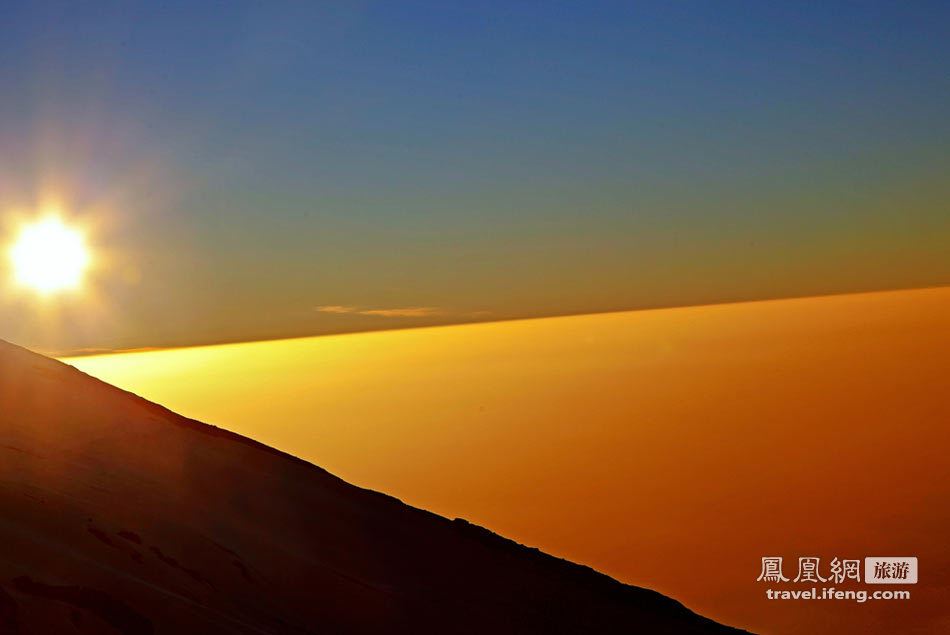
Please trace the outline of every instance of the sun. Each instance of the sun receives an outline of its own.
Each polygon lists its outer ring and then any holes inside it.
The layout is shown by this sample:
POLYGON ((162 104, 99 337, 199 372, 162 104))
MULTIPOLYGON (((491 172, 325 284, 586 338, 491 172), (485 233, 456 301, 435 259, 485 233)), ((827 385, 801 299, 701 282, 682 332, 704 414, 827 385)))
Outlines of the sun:
POLYGON ((59 218, 52 217, 24 227, 10 253, 17 281, 44 294, 78 287, 90 260, 90 256, 81 233, 63 223, 59 218))

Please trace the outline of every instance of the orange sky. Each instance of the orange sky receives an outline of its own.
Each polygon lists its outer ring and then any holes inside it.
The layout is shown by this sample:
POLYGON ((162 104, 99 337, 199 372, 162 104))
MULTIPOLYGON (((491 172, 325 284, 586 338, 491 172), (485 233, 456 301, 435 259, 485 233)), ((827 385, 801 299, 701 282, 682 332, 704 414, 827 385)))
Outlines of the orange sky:
POLYGON ((449 516, 462 516, 525 543, 592 566, 627 582, 654 588, 715 619, 755 631, 778 633, 934 633, 950 626, 945 605, 950 558, 945 545, 950 474, 945 457, 950 437, 950 288, 931 289, 608 314, 336 336, 70 359, 80 369, 198 419, 233 430, 303 457, 356 484, 391 493, 409 503, 449 516), (761 556, 783 555, 792 578, 798 556, 853 558, 894 555, 919 556, 921 574, 910 601, 857 604, 851 601, 770 602, 758 577, 761 556))

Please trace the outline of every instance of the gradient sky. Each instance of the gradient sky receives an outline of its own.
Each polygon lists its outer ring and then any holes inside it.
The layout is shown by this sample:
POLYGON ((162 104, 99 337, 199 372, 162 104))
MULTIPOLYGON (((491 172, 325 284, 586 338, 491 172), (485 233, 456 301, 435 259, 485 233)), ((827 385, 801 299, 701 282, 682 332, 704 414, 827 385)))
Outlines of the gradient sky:
POLYGON ((950 281, 950 74, 950 7, 945 3, 578 3, 508 1, 465 7, 444 3, 95 3, 19 3, 0 6, 0 211, 6 222, 55 201, 88 230, 99 261, 82 293, 41 301, 11 287, 5 259, 0 272, 0 337, 46 351, 169 346, 441 323, 946 284, 950 281))

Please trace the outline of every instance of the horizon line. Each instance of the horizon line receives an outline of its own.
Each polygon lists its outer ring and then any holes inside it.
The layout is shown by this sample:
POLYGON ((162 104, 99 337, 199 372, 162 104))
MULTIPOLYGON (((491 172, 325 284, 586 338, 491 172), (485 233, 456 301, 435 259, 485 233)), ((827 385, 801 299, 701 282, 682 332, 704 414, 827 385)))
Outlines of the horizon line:
POLYGON ((905 287, 878 289, 867 291, 854 291, 735 300, 726 300, 696 304, 675 304, 649 307, 616 309, 600 311, 563 313, 559 314, 516 317, 504 317, 436 324, 395 325, 376 328, 345 330, 302 335, 280 336, 206 342, 193 344, 115 349, 98 348, 76 349, 64 352, 36 351, 41 354, 59 360, 188 349, 310 339, 322 337, 333 337, 399 331, 457 327, 480 324, 489 324, 603 315, 697 308, 824 298, 946 289, 950 289, 950 283, 917 287, 905 287))

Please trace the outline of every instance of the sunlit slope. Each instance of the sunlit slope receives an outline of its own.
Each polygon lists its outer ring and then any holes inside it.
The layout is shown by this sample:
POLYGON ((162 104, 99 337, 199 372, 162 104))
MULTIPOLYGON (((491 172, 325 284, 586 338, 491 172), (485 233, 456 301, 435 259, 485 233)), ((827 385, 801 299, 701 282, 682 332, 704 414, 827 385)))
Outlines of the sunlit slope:
POLYGON ((69 360, 81 369, 196 418, 231 429, 320 464, 343 478, 450 516, 462 516, 559 555, 587 563, 630 582, 663 590, 709 616, 757 630, 780 633, 932 633, 947 626, 945 575, 950 569, 946 540, 950 478, 947 459, 950 415, 950 289, 945 288, 521 321, 187 349, 69 360), (923 580, 906 603, 768 602, 758 577, 761 556, 784 555, 791 578, 799 556, 854 558, 877 555, 917 555, 923 580))

